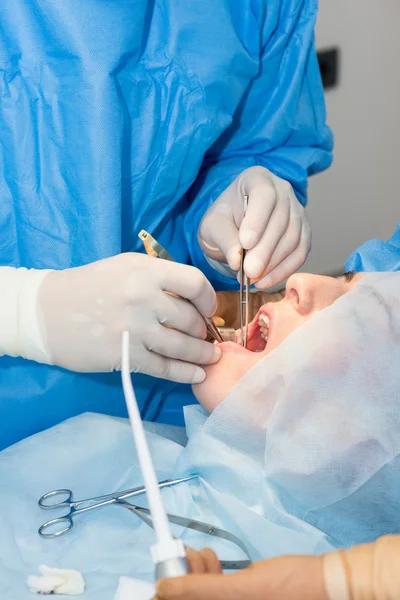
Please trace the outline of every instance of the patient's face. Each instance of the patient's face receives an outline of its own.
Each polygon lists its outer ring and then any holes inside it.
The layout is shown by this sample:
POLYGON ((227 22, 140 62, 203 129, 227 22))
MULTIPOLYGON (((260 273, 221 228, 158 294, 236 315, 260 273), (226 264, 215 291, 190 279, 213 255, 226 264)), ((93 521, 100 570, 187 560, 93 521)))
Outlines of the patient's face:
POLYGON ((242 345, 231 342, 225 342, 218 345, 222 351, 221 360, 216 364, 204 368, 208 376, 204 382, 193 386, 193 392, 200 403, 210 412, 224 400, 233 386, 240 380, 249 369, 280 345, 291 333, 323 309, 331 305, 340 297, 348 292, 356 286, 364 274, 360 273, 342 277, 338 279, 330 277, 307 274, 295 274, 287 281, 285 298, 279 302, 265 304, 260 310, 253 321, 249 324, 247 350, 242 345))

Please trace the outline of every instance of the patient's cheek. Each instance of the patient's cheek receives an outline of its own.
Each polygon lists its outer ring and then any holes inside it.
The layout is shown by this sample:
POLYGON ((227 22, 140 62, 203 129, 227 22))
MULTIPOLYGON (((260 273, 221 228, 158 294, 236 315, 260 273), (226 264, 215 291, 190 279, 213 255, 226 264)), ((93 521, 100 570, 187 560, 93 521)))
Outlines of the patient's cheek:
POLYGON ((223 351, 222 356, 219 362, 204 368, 207 376, 205 381, 192 387, 195 397, 210 414, 220 403, 224 401, 231 390, 236 384, 245 374, 261 357, 256 355, 247 357, 241 352, 227 351, 223 351))

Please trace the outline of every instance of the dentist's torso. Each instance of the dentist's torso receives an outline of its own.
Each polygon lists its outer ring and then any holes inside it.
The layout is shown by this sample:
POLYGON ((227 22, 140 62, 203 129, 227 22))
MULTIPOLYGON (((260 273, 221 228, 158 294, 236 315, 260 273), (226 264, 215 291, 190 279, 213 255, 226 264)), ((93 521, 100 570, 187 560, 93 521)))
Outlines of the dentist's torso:
MULTIPOLYGON (((263 3, 214 0, 127 1, 75 0, 32 0, 28 2, 2 1, 0 9, 0 201, 0 265, 61 269, 81 265, 123 252, 142 250, 137 234, 142 227, 152 232, 179 261, 188 262, 188 249, 185 245, 183 216, 188 204, 185 194, 199 172, 205 153, 228 126, 252 78, 257 74, 260 37, 256 11, 263 3)), ((6 357, 0 360, 0 448, 68 417, 89 410, 114 414, 125 414, 118 374, 82 375, 6 357)), ((186 400, 186 392, 178 385, 158 416, 154 408, 170 385, 139 376, 135 385, 146 417, 176 422, 181 417, 179 408, 186 400)))

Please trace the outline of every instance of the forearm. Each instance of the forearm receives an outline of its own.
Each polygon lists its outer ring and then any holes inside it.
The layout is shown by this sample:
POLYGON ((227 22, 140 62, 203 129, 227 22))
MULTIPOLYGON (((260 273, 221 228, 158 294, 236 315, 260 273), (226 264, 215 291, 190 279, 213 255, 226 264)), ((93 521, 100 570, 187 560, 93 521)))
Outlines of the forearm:
POLYGON ((48 357, 44 347, 38 321, 36 309, 36 302, 39 289, 47 271, 31 270, 23 268, 0 267, 0 355, 8 355, 14 357, 22 357, 41 362, 48 362, 48 357))
POLYGON ((374 543, 356 546, 350 549, 328 554, 323 558, 325 586, 330 600, 394 600, 400 597, 400 572, 399 568, 400 556, 400 536, 386 536, 379 539, 374 543))
POLYGON ((252 167, 262 167, 268 170, 273 176, 291 184, 298 201, 304 206, 306 202, 308 177, 329 167, 332 160, 333 137, 326 124, 326 115, 322 83, 314 44, 314 27, 317 9, 317 1, 285 0, 268 4, 268 9, 260 18, 259 71, 250 84, 236 113, 232 115, 232 123, 222 134, 207 154, 200 174, 188 195, 190 206, 185 221, 185 233, 192 263, 203 271, 217 289, 237 290, 236 276, 216 262, 222 257, 207 260, 198 242, 197 234, 202 218, 219 197, 242 172, 252 167))

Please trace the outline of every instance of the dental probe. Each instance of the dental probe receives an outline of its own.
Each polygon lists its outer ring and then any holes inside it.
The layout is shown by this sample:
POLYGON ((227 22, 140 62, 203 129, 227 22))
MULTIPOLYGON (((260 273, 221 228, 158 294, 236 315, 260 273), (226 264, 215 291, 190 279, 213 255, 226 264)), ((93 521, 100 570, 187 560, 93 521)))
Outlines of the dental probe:
MULTIPOLYGON (((240 321, 240 327, 242 338, 242 344, 244 348, 247 348, 248 327, 249 315, 249 277, 245 274, 244 265, 246 254, 246 250, 242 249, 240 268, 240 284, 239 299, 240 321)), ((248 196, 245 194, 243 204, 243 218, 245 217, 248 205, 248 196)))
POLYGON ((174 539, 171 533, 167 516, 163 503, 145 433, 132 383, 130 371, 130 345, 129 332, 125 331, 122 336, 122 351, 121 368, 123 389, 140 467, 143 478, 156 537, 156 544, 152 546, 151 551, 152 559, 155 565, 155 576, 156 580, 164 578, 183 576, 189 572, 185 549, 182 540, 174 539))

